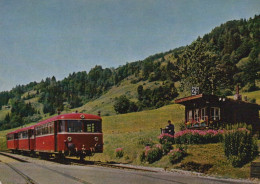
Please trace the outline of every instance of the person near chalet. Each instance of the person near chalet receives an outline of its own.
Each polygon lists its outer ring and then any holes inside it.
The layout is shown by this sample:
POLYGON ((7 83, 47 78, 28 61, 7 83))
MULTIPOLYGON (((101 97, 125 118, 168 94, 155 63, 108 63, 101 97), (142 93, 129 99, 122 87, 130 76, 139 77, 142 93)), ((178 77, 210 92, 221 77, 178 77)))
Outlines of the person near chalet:
POLYGON ((167 133, 171 134, 169 135, 174 135, 175 131, 174 130, 174 125, 170 122, 172 121, 168 120, 168 124, 165 129, 167 133))

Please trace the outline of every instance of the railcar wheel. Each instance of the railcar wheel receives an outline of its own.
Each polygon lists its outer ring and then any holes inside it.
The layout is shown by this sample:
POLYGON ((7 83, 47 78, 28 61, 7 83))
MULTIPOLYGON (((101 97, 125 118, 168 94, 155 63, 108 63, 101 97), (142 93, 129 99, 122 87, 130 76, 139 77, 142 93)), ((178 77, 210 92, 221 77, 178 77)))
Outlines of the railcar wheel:
POLYGON ((31 151, 29 155, 31 157, 35 158, 36 157, 36 153, 33 151, 31 151))
POLYGON ((82 155, 81 153, 80 157, 80 161, 84 161, 85 155, 82 155))
POLYGON ((40 159, 44 159, 45 160, 49 159, 49 154, 48 153, 44 153, 40 152, 39 155, 40 159))
POLYGON ((55 158, 59 161, 57 162, 64 162, 65 160, 65 155, 62 153, 58 153, 60 154, 55 154, 55 158))

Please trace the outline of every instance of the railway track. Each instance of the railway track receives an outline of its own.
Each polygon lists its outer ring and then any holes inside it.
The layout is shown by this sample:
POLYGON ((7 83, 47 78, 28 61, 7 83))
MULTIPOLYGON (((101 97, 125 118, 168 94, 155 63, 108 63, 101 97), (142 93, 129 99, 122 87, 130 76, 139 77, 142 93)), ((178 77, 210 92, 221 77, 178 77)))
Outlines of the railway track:
MULTIPOLYGON (((63 160, 61 160, 53 158, 45 159, 52 162, 54 162, 62 164, 70 165, 87 166, 93 165, 95 166, 106 167, 118 169, 132 170, 137 171, 152 172, 156 172, 158 171, 142 168, 138 168, 124 165, 120 165, 115 163, 111 163, 96 161, 91 161, 81 160, 70 158, 69 159, 68 157, 63 160)), ((7 152, 9 157, 16 159, 18 159, 20 158, 15 157, 9 152, 7 152)), ((21 161, 25 161, 21 159, 20 159, 21 161)), ((2 153, 1 151, 0 154, 2 153)))
MULTIPOLYGON (((6 162, 0 160, 0 162, 4 163, 6 165, 13 170, 23 178, 24 178, 25 181, 30 184, 39 184, 30 177, 17 168, 10 164, 6 162)), ((8 155, 1 152, 0 153, 1 155, 11 158, 20 162, 28 162, 21 159, 11 156, 8 155)))
MULTIPOLYGON (((110 163, 106 163, 98 161, 87 161, 83 160, 83 161, 76 159, 71 158, 67 158, 63 160, 59 160, 54 158, 51 158, 47 159, 43 159, 45 160, 56 163, 68 165, 89 166, 107 167, 117 169, 121 169, 148 172, 158 172, 156 171, 141 168, 137 168, 128 166, 124 166, 110 163)), ((51 168, 43 164, 36 163, 35 161, 27 161, 19 156, 20 155, 15 155, 10 152, 0 152, 0 155, 16 160, 19 162, 25 162, 33 164, 40 168, 48 170, 56 174, 61 175, 66 178, 68 178, 75 181, 79 183, 87 184, 91 184, 91 183, 80 178, 78 178, 74 176, 67 173, 61 172, 57 170, 51 168)), ((31 184, 35 184, 42 183, 36 181, 27 174, 26 174, 21 170, 14 166, 8 163, 4 163, 18 174, 23 177, 26 182, 27 183, 31 184)))
MULTIPOLYGON (((32 163, 40 167, 46 169, 63 176, 67 178, 69 178, 75 181, 85 184, 91 184, 91 183, 81 179, 73 176, 71 175, 66 174, 62 172, 60 172, 56 170, 49 168, 46 166, 35 163, 32 163)), ((15 167, 8 163, 4 162, 2 162, 3 163, 9 167, 25 179, 26 182, 30 184, 38 184, 38 182, 37 182, 31 178, 31 177, 27 175, 19 169, 15 167)), ((20 162, 29 162, 14 156, 9 153, 6 153, 0 152, 0 155, 11 158, 12 159, 16 160, 20 162)), ((1 163, 1 160, 0 161, 1 163)))

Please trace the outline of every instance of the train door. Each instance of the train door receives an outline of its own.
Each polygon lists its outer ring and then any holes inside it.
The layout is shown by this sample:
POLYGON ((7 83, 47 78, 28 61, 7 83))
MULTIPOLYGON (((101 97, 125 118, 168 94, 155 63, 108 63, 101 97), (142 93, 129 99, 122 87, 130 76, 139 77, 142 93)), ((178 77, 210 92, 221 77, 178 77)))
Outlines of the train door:
POLYGON ((28 134, 29 136, 28 135, 29 139, 29 150, 34 150, 35 148, 35 133, 34 129, 30 129, 28 134))
POLYGON ((19 145, 18 137, 18 133, 15 133, 14 136, 14 149, 17 150, 19 145))
POLYGON ((55 121, 54 124, 54 151, 57 152, 58 150, 58 140, 57 142, 58 136, 57 137, 58 131, 58 121, 55 121))
POLYGON ((28 140, 28 149, 29 151, 32 145, 31 144, 30 137, 31 139, 31 130, 29 129, 27 130, 27 134, 28 138, 27 136, 28 140))

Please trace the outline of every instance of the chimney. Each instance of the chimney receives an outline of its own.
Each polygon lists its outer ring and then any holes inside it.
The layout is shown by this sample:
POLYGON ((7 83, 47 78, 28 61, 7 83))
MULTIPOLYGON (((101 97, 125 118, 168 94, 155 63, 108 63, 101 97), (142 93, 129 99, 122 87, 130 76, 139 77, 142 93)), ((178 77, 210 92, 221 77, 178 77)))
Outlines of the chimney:
POLYGON ((236 88, 236 94, 234 96, 234 100, 242 100, 242 97, 239 93, 239 85, 237 85, 236 88))
POLYGON ((240 95, 239 94, 239 85, 237 85, 236 88, 236 94, 240 95))

